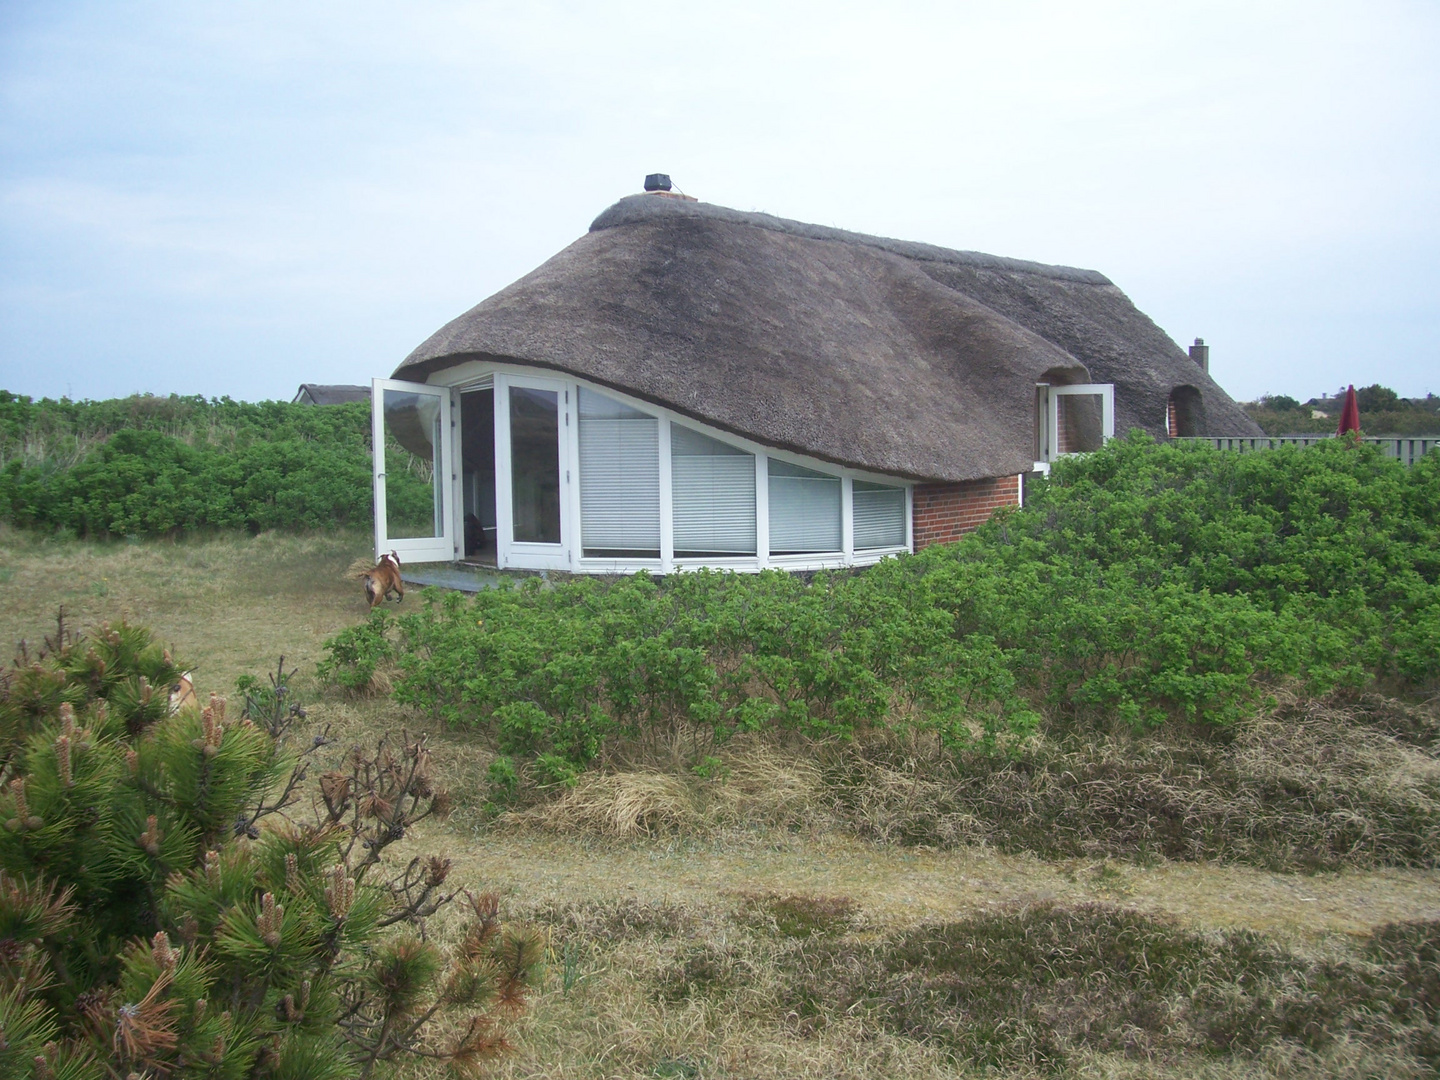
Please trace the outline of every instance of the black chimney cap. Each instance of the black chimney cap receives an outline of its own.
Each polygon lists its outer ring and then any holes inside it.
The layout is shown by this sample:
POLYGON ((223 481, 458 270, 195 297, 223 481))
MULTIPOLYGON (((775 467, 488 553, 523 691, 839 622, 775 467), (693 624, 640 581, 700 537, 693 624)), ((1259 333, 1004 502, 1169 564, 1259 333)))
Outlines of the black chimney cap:
POLYGON ((670 176, 662 173, 656 173, 647 175, 644 182, 644 190, 648 192, 659 191, 670 191, 672 186, 670 176))

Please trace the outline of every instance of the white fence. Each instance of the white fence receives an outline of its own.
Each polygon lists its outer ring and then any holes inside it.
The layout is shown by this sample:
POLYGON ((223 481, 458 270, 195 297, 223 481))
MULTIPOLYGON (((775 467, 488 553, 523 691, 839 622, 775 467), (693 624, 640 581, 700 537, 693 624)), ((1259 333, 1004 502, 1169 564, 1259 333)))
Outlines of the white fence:
MULTIPOLYGON (((1206 444, 1222 450, 1247 451, 1273 449, 1286 445, 1308 446, 1327 441, 1334 436, 1306 435, 1302 436, 1257 437, 1197 437, 1172 439, 1177 444, 1206 444)), ((1440 436, 1420 437, 1362 437, 1361 442, 1378 446, 1385 456, 1397 459, 1406 466, 1413 465, 1432 450, 1440 449, 1440 436)))

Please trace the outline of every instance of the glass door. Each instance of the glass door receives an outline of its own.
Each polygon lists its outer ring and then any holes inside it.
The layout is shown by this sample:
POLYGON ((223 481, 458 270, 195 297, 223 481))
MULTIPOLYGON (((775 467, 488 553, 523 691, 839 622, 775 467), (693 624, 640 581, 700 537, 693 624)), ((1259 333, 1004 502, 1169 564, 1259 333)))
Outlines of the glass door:
POLYGON ((567 569, 571 563, 569 547, 571 509, 570 492, 569 432, 571 425, 571 390, 559 381, 497 376, 497 388, 503 385, 504 393, 496 393, 496 501, 499 514, 500 566, 567 569))
POLYGON ((375 539, 377 555, 394 551, 402 563, 451 561, 456 557, 450 405, 450 388, 376 378, 372 382, 372 433, 374 484, 375 539))

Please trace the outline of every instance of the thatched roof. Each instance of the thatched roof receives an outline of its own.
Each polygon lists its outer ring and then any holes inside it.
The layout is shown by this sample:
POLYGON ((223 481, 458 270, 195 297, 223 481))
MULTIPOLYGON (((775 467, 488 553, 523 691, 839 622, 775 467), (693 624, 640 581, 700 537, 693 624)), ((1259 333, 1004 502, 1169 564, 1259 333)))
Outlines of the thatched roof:
POLYGON ((1260 434, 1238 406, 1109 280, 1098 273, 867 236, 699 203, 643 195, 624 198, 599 216, 587 234, 529 274, 443 327, 405 359, 395 377, 416 380, 469 359, 516 361, 566 372, 663 405, 763 443, 863 469, 920 479, 951 481, 1024 472, 1034 459, 1034 383, 1058 368, 1061 381, 1115 382, 1117 431, 1140 426, 1163 438, 1167 397, 1174 386, 1191 384, 1201 391, 1205 434, 1260 434))
POLYGON ((366 401, 370 400, 371 390, 370 386, 335 384, 301 384, 292 402, 321 406, 366 401))

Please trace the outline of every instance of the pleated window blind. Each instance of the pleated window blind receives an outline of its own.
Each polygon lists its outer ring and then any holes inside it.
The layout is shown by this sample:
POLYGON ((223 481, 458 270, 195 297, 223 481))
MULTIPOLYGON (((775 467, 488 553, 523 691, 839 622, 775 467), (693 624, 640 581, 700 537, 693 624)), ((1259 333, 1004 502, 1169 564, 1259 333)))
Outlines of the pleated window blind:
POLYGON ((768 463, 770 550, 772 554, 785 554, 840 551, 842 546, 841 501, 841 479, 771 458, 768 463))
POLYGON ((905 489, 856 480, 853 483, 853 531, 854 547, 857 551, 877 548, 902 547, 905 543, 905 489))
POLYGON ((631 557, 660 558, 659 419, 582 387, 579 391, 579 436, 582 553, 588 557, 631 557))
POLYGON ((671 434, 674 553, 677 558, 708 556, 752 555, 756 553, 755 459, 752 454, 672 423, 671 434))

